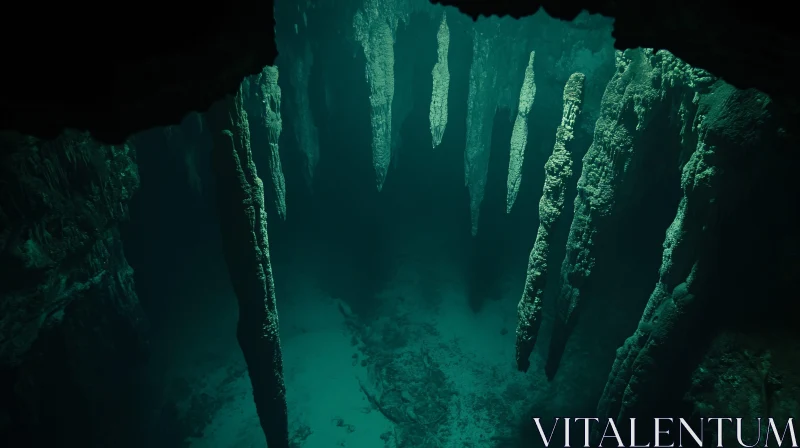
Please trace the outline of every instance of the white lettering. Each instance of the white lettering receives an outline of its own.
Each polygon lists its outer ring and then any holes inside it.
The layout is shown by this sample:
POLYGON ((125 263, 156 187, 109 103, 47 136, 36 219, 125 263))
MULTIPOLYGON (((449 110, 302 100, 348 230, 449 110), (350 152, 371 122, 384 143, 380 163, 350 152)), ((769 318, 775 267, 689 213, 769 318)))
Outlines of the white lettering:
POLYGON ((624 445, 620 437, 617 429, 612 418, 609 418, 605 429, 599 444, 600 448, 605 438, 615 438, 617 442, 617 448, 624 448, 624 445), (614 435, 607 435, 609 427, 611 429, 614 435))
POLYGON ((736 418, 736 424, 737 440, 742 447, 748 448, 752 448, 756 446, 760 442, 761 424, 761 418, 757 418, 758 426, 758 439, 755 443, 751 445, 747 445, 743 442, 742 431, 742 418, 736 418))
POLYGON ((703 420, 700 418, 700 435, 699 437, 682 417, 679 420, 680 425, 679 430, 679 447, 683 448, 682 440, 682 436, 683 432, 682 429, 686 429, 694 440, 698 447, 702 447, 703 446, 704 424, 703 420))
POLYGON ((540 418, 537 417, 533 419, 536 425, 545 447, 549 447, 549 445, 557 425, 559 418, 555 418, 554 425, 550 433, 550 437, 546 439, 543 429, 541 425, 540 418))
POLYGON ((792 448, 796 448, 798 447, 795 433, 793 425, 793 418, 789 418, 782 434, 779 435, 773 418, 768 418, 768 425, 769 425, 766 438, 764 447, 768 447, 770 428, 777 441, 778 447, 782 447, 783 439, 786 435, 787 429, 791 438, 792 444, 792 448))
POLYGON ((660 426, 661 420, 665 420, 670 422, 674 422, 672 418, 655 418, 655 437, 654 448, 670 448, 674 446, 674 442, 669 445, 660 445, 660 437, 662 434, 669 435, 669 430, 661 431, 660 426))
POLYGON ((733 420, 730 418, 708 418, 709 422, 717 419, 717 448, 723 448, 723 421, 726 420, 730 422, 733 420))
POLYGON ((565 417, 564 421, 565 425, 565 437, 564 448, 571 448, 570 445, 570 419, 565 417))
POLYGON ((575 422, 582 420, 584 421, 584 448, 590 448, 589 442, 590 438, 590 431, 589 433, 590 425, 590 421, 594 420, 595 421, 599 422, 599 418, 575 418, 575 422))
POLYGON ((650 442, 649 442, 645 445, 636 445, 635 427, 636 423, 635 424, 636 418, 630 418, 631 425, 630 430, 630 448, 646 448, 650 447, 650 442))

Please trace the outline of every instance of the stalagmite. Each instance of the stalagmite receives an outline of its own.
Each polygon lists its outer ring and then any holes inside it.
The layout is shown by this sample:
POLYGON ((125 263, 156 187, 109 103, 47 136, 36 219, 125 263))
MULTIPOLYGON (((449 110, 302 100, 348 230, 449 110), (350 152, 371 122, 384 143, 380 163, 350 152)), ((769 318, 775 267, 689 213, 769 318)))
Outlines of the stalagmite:
POLYGON ((465 160, 465 182, 469 190, 471 217, 471 230, 473 237, 477 234, 479 219, 480 207, 483 200, 488 170, 493 120, 497 105, 495 88, 497 79, 496 70, 492 63, 491 55, 495 35, 490 32, 484 32, 476 29, 474 36, 472 60, 470 69, 467 120, 467 130, 465 160))
POLYGON ((774 129, 770 129, 769 98, 752 90, 740 91, 718 80, 707 94, 698 95, 694 101, 697 111, 689 131, 695 135, 696 148, 682 169, 681 186, 683 193, 675 218, 666 233, 659 278, 646 306, 637 329, 617 351, 616 357, 598 406, 597 417, 614 419, 618 422, 645 415, 656 406, 666 403, 675 372, 688 362, 686 355, 688 345, 697 343, 698 332, 708 331, 707 311, 714 293, 715 258, 718 253, 721 216, 729 215, 741 209, 742 190, 750 187, 734 177, 744 166, 746 172, 751 172, 754 155, 770 144, 764 140, 776 136, 774 129))
POLYGON ((213 137, 212 162, 217 188, 217 205, 223 242, 223 249, 230 277, 239 304, 239 319, 237 329, 237 338, 247 364, 257 411, 269 448, 289 448, 288 422, 282 359, 274 283, 270 258, 263 185, 257 174, 250 146, 250 137, 247 115, 242 106, 242 90, 233 97, 228 97, 212 107, 208 114, 207 121, 213 137))
MULTIPOLYGON (((518 193, 522 175, 522 168, 525 148, 527 143, 528 125, 528 115, 534 101, 536 92, 536 86, 534 80, 533 64, 535 52, 530 53, 529 61, 525 71, 524 81, 520 91, 518 113, 513 128, 511 140, 511 151, 509 163, 507 185, 507 213, 510 213, 518 193)), ((580 90, 582 91, 582 80, 580 90)))
POLYGON ((377 189, 381 192, 391 162, 392 112, 392 103, 394 95, 394 28, 398 24, 392 7, 394 2, 390 1, 388 6, 377 0, 366 0, 362 8, 354 16, 355 37, 362 45, 366 59, 365 75, 370 87, 370 109, 372 133, 372 150, 377 189))
POLYGON ((289 79, 294 91, 296 105, 294 109, 296 114, 294 122, 295 135, 304 158, 305 171, 304 177, 310 189, 312 187, 314 175, 319 158, 319 149, 318 130, 314 122, 309 99, 309 85, 310 71, 313 64, 313 55, 307 43, 302 56, 296 55, 290 59, 290 74, 289 79))
POLYGON ((448 98, 450 77, 448 65, 448 57, 450 38, 449 30, 446 19, 446 13, 443 13, 441 23, 437 35, 438 48, 437 46, 438 59, 432 71, 433 83, 432 95, 429 114, 433 148, 437 147, 441 142, 447 124, 448 114, 448 98))
POLYGON ((565 257, 561 269, 561 282, 556 303, 556 316, 545 370, 550 379, 555 375, 568 338, 574 327, 581 309, 583 289, 593 270, 596 258, 595 247, 598 235, 602 235, 616 206, 628 194, 636 175, 642 175, 635 170, 651 145, 642 137, 659 138, 647 132, 649 124, 654 120, 661 122, 669 121, 672 102, 677 94, 694 87, 693 69, 664 50, 654 54, 649 50, 636 49, 617 53, 617 71, 605 90, 601 103, 600 116, 596 124, 593 142, 583 159, 582 173, 577 186, 577 194, 574 205, 574 217, 570 228, 565 257))
POLYGON ((276 208, 282 220, 286 220, 285 184, 284 175, 282 169, 278 144, 282 128, 282 121, 280 113, 281 91, 278 83, 279 69, 274 66, 266 66, 259 76, 256 89, 256 95, 263 105, 261 113, 261 118, 267 131, 269 155, 269 166, 272 183, 275 193, 276 208))
POLYGON ((566 184, 572 175, 572 162, 571 152, 567 146, 573 139, 576 120, 581 110, 585 77, 582 73, 573 73, 567 82, 563 94, 563 111, 561 123, 557 130, 553 152, 544 166, 546 174, 542 196, 539 205, 539 217, 540 223, 533 249, 530 254, 525 285, 522 297, 518 305, 518 324, 516 332, 516 360, 519 371, 527 371, 530 365, 529 357, 535 346, 538 332, 541 322, 542 298, 546 284, 548 268, 547 262, 553 229, 559 219, 564 207, 566 184))

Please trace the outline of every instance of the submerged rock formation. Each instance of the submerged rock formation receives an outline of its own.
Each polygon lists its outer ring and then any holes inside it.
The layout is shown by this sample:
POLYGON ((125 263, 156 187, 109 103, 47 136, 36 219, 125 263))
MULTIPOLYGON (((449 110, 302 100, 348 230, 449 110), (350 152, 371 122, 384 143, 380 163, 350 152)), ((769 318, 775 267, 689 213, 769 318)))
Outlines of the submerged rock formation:
POLYGON ((356 40, 361 43, 366 60, 365 75, 370 87, 370 114, 372 133, 372 150, 377 190, 381 191, 391 162, 392 114, 392 105, 394 94, 394 32, 397 25, 393 0, 385 4, 378 0, 366 0, 362 8, 355 14, 353 23, 356 40))
POLYGON ((519 96, 519 104, 517 116, 514 125, 511 138, 511 153, 509 163, 507 185, 507 213, 510 213, 518 193, 522 175, 522 168, 524 157, 524 153, 527 142, 528 130, 528 115, 535 99, 536 89, 533 67, 535 52, 530 53, 529 61, 525 71, 524 81, 519 96))
POLYGON ((280 110, 281 100, 281 91, 278 83, 279 69, 274 66, 267 66, 257 78, 255 95, 261 101, 260 116, 263 125, 267 131, 270 175, 275 195, 275 204, 281 219, 286 220, 285 182, 281 163, 278 143, 282 129, 282 123, 280 110))
POLYGON ((484 195, 489 162, 491 139, 494 115, 497 107, 496 86, 497 77, 491 54, 496 36, 492 30, 479 29, 478 24, 475 29, 469 79, 466 149, 465 154, 465 183, 469 190, 470 200, 471 232, 474 237, 477 233, 479 221, 480 208, 484 195))
POLYGON ((563 211, 565 199, 566 184, 572 176, 572 162, 571 152, 567 146, 573 140, 576 121, 581 110, 585 77, 582 73, 574 73, 569 79, 564 89, 563 98, 564 103, 561 123, 556 132, 556 140, 553 151, 545 165, 545 178, 543 192, 539 205, 539 226, 534 246, 530 254, 525 285, 522 297, 518 305, 518 324, 516 332, 516 362, 519 370, 527 371, 530 365, 529 357, 535 346, 541 321, 542 301, 547 278, 548 268, 547 262, 553 230, 563 211))
POLYGON ((133 285, 133 270, 127 263, 119 233, 119 223, 128 219, 128 202, 140 183, 132 145, 100 145, 84 133, 68 132, 50 142, 14 133, 0 133, 0 288, 0 418, 0 439, 14 446, 107 446, 122 429, 118 423, 119 414, 99 411, 105 407, 124 407, 132 375, 147 353, 147 325, 133 285))
MULTIPOLYGON (((711 91, 696 98, 697 111, 691 126, 695 148, 682 170, 681 183, 683 194, 675 218, 666 233, 659 277, 636 330, 619 349, 599 404, 597 415, 600 419, 612 418, 620 422, 631 417, 645 417, 653 413, 653 406, 667 401, 676 366, 689 363, 686 354, 690 345, 698 343, 697 333, 708 333, 712 327, 706 313, 715 289, 721 218, 737 210, 740 193, 750 187, 731 176, 737 166, 748 164, 764 143, 764 139, 774 135, 764 124, 770 120, 769 99, 756 91, 739 91, 720 80, 712 86, 711 91)), ((763 387, 769 387, 766 376, 763 387)))
POLYGON ((473 43, 472 60, 470 65, 465 160, 465 183, 468 187, 470 200, 471 231, 473 236, 477 235, 482 204, 485 194, 491 151, 491 144, 495 115, 498 110, 509 111, 509 117, 515 117, 524 79, 522 69, 530 60, 527 39, 524 29, 520 22, 508 19, 489 18, 475 23, 473 27, 473 43))
POLYGON ((429 116, 432 139, 432 145, 434 149, 441 143, 447 123, 448 115, 448 99, 450 79, 450 75, 448 65, 448 58, 450 39, 450 34, 445 11, 442 15, 442 19, 437 34, 437 49, 438 59, 432 71, 433 85, 429 116))
POLYGON ((237 95, 227 98, 214 106, 208 113, 207 121, 213 137, 212 164, 217 186, 217 204, 223 243, 223 249, 231 280, 239 305, 239 319, 237 329, 237 338, 248 367, 257 411, 269 448, 289 448, 288 421, 275 289, 270 258, 263 184, 257 174, 250 146, 250 137, 247 115, 242 106, 242 90, 237 95))
POLYGON ((291 55, 289 70, 289 80, 294 92, 295 107, 294 124, 295 136, 303 156, 305 168, 304 177, 309 188, 312 188, 314 175, 319 158, 319 138, 318 129, 315 124, 311 110, 309 95, 309 83, 311 68, 313 64, 313 54, 307 42, 302 55, 291 55))
POLYGON ((404 148, 402 136, 402 132, 406 119, 408 118, 415 106, 415 81, 414 76, 418 57, 416 48, 411 46, 404 46, 395 50, 395 58, 400 61, 395 67, 395 73, 394 80, 395 90, 405 94, 394 96, 392 104, 392 126, 391 149, 391 166, 396 169, 404 148))
POLYGON ((693 91, 710 79, 705 72, 692 68, 664 50, 654 54, 649 50, 628 50, 623 53, 617 52, 617 72, 607 86, 601 104, 600 117, 596 124, 593 142, 583 159, 582 173, 577 186, 573 220, 570 228, 565 257, 561 269, 561 283, 556 303, 556 316, 545 373, 551 378, 555 375, 568 338, 572 331, 582 308, 583 291, 593 271, 597 255, 595 246, 607 227, 615 210, 625 203, 629 196, 639 194, 635 191, 637 168, 647 155, 649 144, 647 138, 658 138, 647 131, 653 121, 669 122, 673 101, 678 101, 686 91, 693 91))

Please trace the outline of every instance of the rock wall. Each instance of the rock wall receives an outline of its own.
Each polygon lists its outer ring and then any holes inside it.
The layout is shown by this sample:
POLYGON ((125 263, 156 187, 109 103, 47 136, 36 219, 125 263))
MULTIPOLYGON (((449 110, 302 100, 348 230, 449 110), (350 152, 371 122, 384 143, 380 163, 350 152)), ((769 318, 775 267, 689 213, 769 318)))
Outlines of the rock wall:
POLYGON ((643 193, 651 188, 649 182, 656 176, 644 173, 645 162, 660 150, 665 141, 664 135, 678 135, 681 129, 669 129, 670 124, 683 122, 674 118, 677 110, 674 106, 708 84, 711 78, 707 73, 690 67, 668 52, 637 49, 617 53, 617 72, 608 85, 602 100, 600 116, 596 123, 593 141, 582 161, 582 172, 577 185, 577 195, 574 201, 574 214, 569 233, 564 260, 562 264, 559 291, 556 301, 556 319, 545 369, 549 378, 555 377, 568 340, 578 322, 580 314, 585 308, 586 293, 596 266, 599 243, 616 223, 614 219, 622 209, 636 203, 643 193))
MULTIPOLYGON (((757 221, 743 233, 736 223, 750 214, 745 201, 747 190, 758 189, 758 178, 742 181, 742 167, 758 166, 756 154, 773 145, 776 135, 769 98, 755 91, 740 91, 719 80, 709 92, 695 96, 696 111, 687 136, 691 155, 682 168, 681 186, 684 194, 672 224, 666 232, 662 262, 658 279, 635 333, 619 348, 596 413, 601 418, 613 418, 623 424, 631 417, 646 418, 677 404, 675 399, 685 392, 684 374, 692 370, 697 347, 718 333, 720 325, 734 323, 734 317, 747 309, 737 306, 738 295, 724 288, 730 274, 725 272, 725 259, 719 256, 728 245, 743 250, 761 238, 748 237, 749 231, 756 235, 762 224, 757 221), (726 237, 725 227, 739 229, 726 237), (724 312, 730 304, 736 307, 732 312, 724 312)), ((767 388, 770 381, 768 363, 755 352, 738 367, 746 371, 748 362, 756 366, 767 388)), ((717 343, 706 355, 705 364, 722 374, 717 353, 727 351, 717 343)), ((716 399, 724 398, 732 406, 723 409, 730 412, 736 400, 725 387, 717 387, 716 399)), ((750 416, 755 411, 770 411, 759 406, 738 410, 737 416, 750 416)), ((754 279, 740 278, 736 289, 749 287, 754 279)), ((692 375, 697 378, 704 377, 702 363, 699 370, 692 375)), ((739 375, 742 387, 747 383, 746 375, 739 375)), ((705 418, 712 415, 700 410, 705 418)))
POLYGON ((99 145, 82 133, 67 133, 52 141, 44 141, 14 133, 2 133, 0 137, 3 155, 0 164, 0 307, 0 427, 0 444, 7 446, 92 446, 105 444, 104 440, 125 418, 125 410, 108 412, 108 405, 125 403, 129 388, 122 387, 146 352, 146 323, 133 286, 133 271, 126 261, 119 234, 119 223, 128 218, 127 202, 140 184, 133 147, 129 144, 111 146, 99 145))

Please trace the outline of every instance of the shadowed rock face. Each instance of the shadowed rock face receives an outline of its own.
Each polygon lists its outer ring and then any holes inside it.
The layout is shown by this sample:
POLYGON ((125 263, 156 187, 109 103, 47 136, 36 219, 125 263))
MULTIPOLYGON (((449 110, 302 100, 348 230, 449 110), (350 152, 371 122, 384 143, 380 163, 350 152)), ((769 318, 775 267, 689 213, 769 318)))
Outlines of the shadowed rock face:
MULTIPOLYGON (((4 81, 0 86, 0 129, 11 129, 39 137, 52 138, 68 127, 89 131, 105 143, 121 143, 134 132, 158 126, 178 124, 189 111, 206 111, 214 101, 235 92, 242 80, 274 62, 277 52, 274 40, 273 1, 235 0, 219 7, 151 11, 147 9, 119 9, 118 17, 105 10, 105 21, 98 24, 96 7, 51 6, 45 16, 29 10, 30 16, 37 16, 37 30, 58 38, 44 39, 27 38, 24 46, 5 45, 21 40, 17 30, 10 28, 0 31, 5 66, 4 81)), ((543 1, 431 0, 435 3, 456 6, 467 15, 493 14, 518 16, 534 14, 541 6, 552 16, 570 21, 583 9, 615 18, 614 38, 618 49, 641 47, 666 49, 692 65, 705 69, 739 88, 756 87, 786 107, 796 110, 797 96, 790 67, 798 52, 798 31, 774 0, 759 3, 757 9, 744 2, 721 5, 717 2, 682 0, 678 3, 643 4, 634 0, 593 0, 543 1)), ((21 18, 31 6, 19 5, 21 18)))
MULTIPOLYGON (((771 336, 781 330, 775 324, 760 337, 752 329, 760 325, 755 313, 748 310, 726 286, 735 277, 720 254, 721 248, 736 246, 740 257, 747 259, 753 245, 764 245, 759 231, 754 237, 742 238, 742 228, 760 228, 767 221, 743 189, 757 190, 773 183, 766 176, 754 178, 748 183, 740 181, 749 166, 765 173, 764 159, 758 149, 779 143, 769 100, 762 94, 752 90, 740 91, 722 82, 716 82, 709 92, 700 95, 692 125, 696 147, 682 169, 681 184, 683 195, 675 219, 667 231, 659 277, 636 331, 618 350, 604 391, 599 401, 597 415, 626 423, 630 417, 651 415, 677 403, 684 394, 692 413, 705 416, 719 410, 743 412, 747 415, 777 415, 797 408, 797 403, 774 394, 781 383, 778 372, 787 371, 785 342, 771 336), (744 326, 750 334, 749 338, 718 331, 718 325, 736 326, 736 315, 749 320, 744 326), (706 340, 714 340, 698 366, 694 359, 706 340), (743 392, 735 396, 725 389, 734 380, 743 392), (764 222, 746 218, 736 221, 732 216, 761 216, 764 222), (760 346, 753 356, 748 355, 747 345, 760 346), (770 352, 774 352, 778 363, 771 367, 770 352), (718 319, 731 306, 724 323, 718 319), (731 235, 732 221, 740 228, 731 235), (749 387, 754 382, 765 390, 749 387), (718 402, 724 395, 726 403, 718 402), (749 403, 754 397, 759 403, 749 403)), ((762 303, 773 309, 785 309, 786 305, 780 296, 773 295, 756 280, 766 293, 762 303)), ((749 281, 738 281, 737 288, 751 288, 749 281)), ((786 389, 796 389, 795 385, 787 383, 786 389)))
POLYGON ((119 223, 128 218, 128 201, 140 184, 132 145, 99 145, 83 133, 69 132, 50 142, 14 133, 0 133, 0 183, 3 187, 0 203, 0 418, 0 446, 101 446, 110 444, 116 421, 133 419, 126 406, 134 401, 131 380, 147 353, 146 322, 134 288, 133 270, 127 263, 119 235, 119 223), (105 412, 117 405, 126 410, 105 412))
POLYGON ((213 138, 212 158, 217 186, 217 201, 224 252, 232 285, 236 294, 239 308, 239 319, 237 327, 237 338, 248 366, 257 412, 269 447, 289 448, 287 407, 275 290, 270 257, 263 184, 257 173, 252 157, 247 113, 243 110, 241 89, 235 96, 230 96, 215 105, 209 112, 207 119, 213 138))

